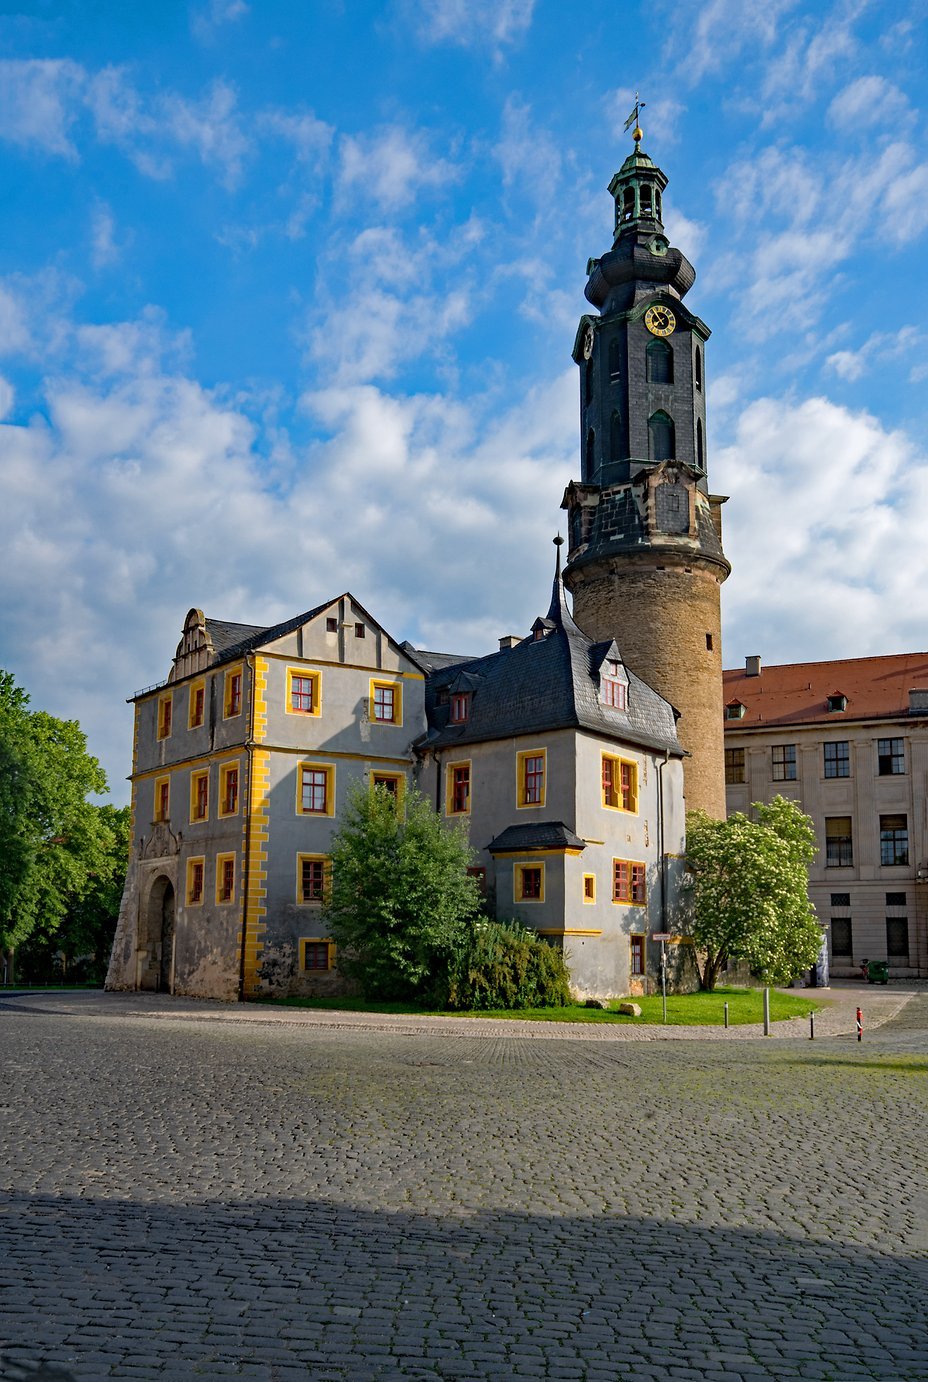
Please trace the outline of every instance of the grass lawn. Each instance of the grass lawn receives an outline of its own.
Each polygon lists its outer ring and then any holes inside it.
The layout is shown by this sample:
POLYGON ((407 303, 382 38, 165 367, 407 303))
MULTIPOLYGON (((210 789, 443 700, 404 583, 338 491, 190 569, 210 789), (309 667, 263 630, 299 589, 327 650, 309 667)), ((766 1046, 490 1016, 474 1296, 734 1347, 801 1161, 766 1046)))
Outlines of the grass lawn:
MULTIPOLYGON (((546 1009, 450 1013, 419 1007, 411 1003, 373 1002, 349 998, 311 998, 261 999, 256 1001, 302 1008, 359 1012, 446 1016, 481 1018, 511 1018, 531 1021, 645 1024, 662 1023, 662 998, 658 995, 633 999, 643 1009, 641 1018, 624 1016, 612 1010, 620 1000, 616 1000, 608 1011, 577 1005, 546 1009)), ((725 1001, 729 1003, 729 1021, 732 1026, 763 1021, 763 999, 761 989, 718 988, 712 993, 667 996, 667 1025, 723 1025, 725 1001)), ((807 1014, 824 1006, 828 1000, 803 998, 795 992, 771 989, 771 1020, 776 1021, 807 1014)))

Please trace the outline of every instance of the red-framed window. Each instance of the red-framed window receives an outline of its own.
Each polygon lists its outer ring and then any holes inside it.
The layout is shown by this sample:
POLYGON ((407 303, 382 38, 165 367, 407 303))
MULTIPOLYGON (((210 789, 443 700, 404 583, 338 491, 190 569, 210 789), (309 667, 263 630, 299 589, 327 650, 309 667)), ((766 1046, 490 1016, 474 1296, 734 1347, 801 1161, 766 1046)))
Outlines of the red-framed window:
POLYGON ((478 887, 481 894, 486 894, 486 868, 481 866, 471 866, 466 869, 467 876, 474 878, 477 882, 478 887))
POLYGON ((382 722, 393 722, 395 718, 396 700, 394 687, 375 685, 373 699, 375 719, 382 722))
POLYGON ((633 778, 633 765, 623 761, 620 765, 620 781, 621 803, 624 810, 631 812, 634 808, 633 799, 634 795, 633 778))
POLYGON ((204 866, 201 861, 193 861, 190 866, 188 885, 188 903, 198 903, 202 901, 203 893, 204 866))
POLYGON ((543 755, 527 756, 523 761, 523 804, 540 804, 544 798, 544 788, 545 760, 543 755))
POLYGON ((172 713, 173 705, 172 696, 168 695, 159 701, 158 714, 158 739, 165 739, 171 735, 172 725, 172 713))
POLYGON ((450 718, 453 723, 462 723, 468 720, 471 697, 469 693, 454 693, 451 698, 451 709, 450 718))
POLYGON ((328 814, 328 783, 329 775, 326 769, 301 768, 301 812, 307 813, 328 814))
POLYGON ((527 900, 540 900, 542 895, 542 870, 540 866, 523 866, 520 871, 520 898, 527 900))
POLYGON ((591 902, 595 901, 595 875, 589 874, 584 874, 583 881, 584 899, 591 902))
POLYGON ((194 807, 196 820, 203 820, 207 818, 208 812, 208 773, 203 773, 197 776, 195 784, 195 800, 194 807))
POLYGON ((158 783, 157 790, 155 808, 155 819, 158 821, 167 821, 169 817, 170 785, 169 781, 165 780, 158 783))
POLYGON ((623 683, 610 678, 603 678, 601 683, 602 699, 605 705, 622 710, 626 709, 626 688, 623 683))
POLYGON ((325 862, 321 859, 308 859, 304 858, 301 862, 301 897, 304 902, 324 900, 325 888, 325 862))
POLYGON ((224 858, 221 862, 221 870, 219 888, 219 902, 227 902, 232 899, 234 888, 235 866, 234 858, 224 858))
POLYGON ((291 680, 291 710, 306 713, 312 713, 314 709, 314 686, 315 678, 292 675, 291 680))
POLYGON ((452 789, 451 793, 452 811, 456 813, 464 813, 469 810, 470 788, 470 764, 454 765, 452 771, 452 789))
POLYGON ((304 941, 303 946, 303 970, 326 970, 330 968, 329 956, 330 950, 330 943, 326 941, 304 941))
POLYGON ((645 971, 644 961, 645 953, 645 937, 641 935, 632 935, 630 939, 630 971, 633 976, 642 976, 645 971))
POLYGON ((613 899, 616 902, 644 904, 646 899, 645 865, 640 863, 623 860, 614 860, 613 899))
POLYGON ((227 768, 224 774, 224 782, 225 792, 223 806, 223 812, 228 815, 237 813, 238 800, 239 774, 237 767, 227 768))
POLYGON ((226 716, 230 717, 240 714, 242 706, 242 672, 235 672, 229 675, 227 685, 227 693, 226 716))
POLYGON ((373 783, 374 787, 381 787, 388 791, 395 799, 399 794, 400 779, 394 775, 383 775, 373 774, 373 783))
POLYGON ((191 693, 192 697, 192 703, 190 719, 190 727, 192 728, 201 726, 204 722, 205 708, 205 689, 201 684, 194 687, 191 693))

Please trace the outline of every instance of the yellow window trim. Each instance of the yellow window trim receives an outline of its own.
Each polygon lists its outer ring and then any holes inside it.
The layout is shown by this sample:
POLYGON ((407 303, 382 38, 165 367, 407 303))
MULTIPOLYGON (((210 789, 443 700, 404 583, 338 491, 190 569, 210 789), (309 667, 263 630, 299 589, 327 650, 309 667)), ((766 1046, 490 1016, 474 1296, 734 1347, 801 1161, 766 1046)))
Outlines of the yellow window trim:
POLYGON ((186 871, 185 905, 189 907, 203 905, 206 888, 205 856, 196 856, 187 859, 186 871), (194 869, 196 865, 200 865, 202 869, 201 882, 201 892, 198 900, 191 900, 194 869))
POLYGON ((244 664, 238 664, 225 670, 224 678, 223 701, 223 719, 237 718, 242 712, 244 707, 244 664), (239 704, 239 709, 233 712, 230 708, 231 702, 231 689, 232 679, 237 675, 241 678, 239 704))
POLYGON ((539 809, 545 806, 547 786, 547 775, 546 748, 540 747, 517 752, 516 771, 516 800, 518 809, 539 809), (525 799, 525 788, 524 765, 527 759, 541 757, 543 763, 541 791, 541 799, 537 802, 530 802, 525 799))
POLYGON ((241 760, 237 758, 219 764, 219 794, 217 814, 219 818, 228 819, 238 815, 242 796, 241 760), (225 809, 225 803, 227 796, 227 774, 234 769, 239 769, 239 778, 235 811, 229 811, 225 809))
POLYGON ((328 948, 328 960, 327 969, 331 970, 336 967, 336 945, 332 940, 326 937, 301 937, 299 941, 299 952, 300 972, 304 974, 312 974, 320 971, 313 969, 305 968, 305 945, 310 944, 325 944, 328 948))
POLYGON ((237 855, 233 852, 226 852, 216 855, 215 900, 217 906, 226 906, 234 904, 237 882, 237 869, 233 868, 233 880, 231 894, 229 898, 220 897, 222 883, 224 863, 231 860, 235 866, 237 855))
POLYGON ((603 809, 613 810, 626 814, 638 814, 639 798, 639 767, 637 761, 604 752, 601 756, 600 779, 600 798, 603 809), (602 781, 602 766, 607 760, 612 762, 618 770, 618 782, 614 771, 613 786, 618 799, 618 804, 607 803, 603 798, 602 781), (621 765, 628 765, 632 770, 631 778, 632 790, 632 806, 628 809, 621 804, 621 765))
POLYGON ((513 875, 513 901, 530 905, 545 902, 545 864, 544 859, 534 858, 526 863, 518 863, 514 866, 513 875), (525 871, 530 868, 540 869, 540 895, 536 897, 527 898, 522 895, 522 879, 525 871))
POLYGON ((194 729, 202 726, 206 718, 206 679, 201 677, 190 683, 188 705, 188 729, 194 729), (203 719, 199 722, 194 722, 194 713, 197 690, 203 690, 203 719))
POLYGON ((209 820, 209 770, 194 770, 190 776, 190 802, 189 823, 193 825, 203 824, 209 820), (205 778, 207 784, 206 803, 206 809, 203 816, 197 816, 196 811, 198 797, 197 784, 205 778))
POLYGON ((317 717, 321 715, 321 671, 310 668, 288 665, 286 671, 286 694, 285 709, 286 713, 301 717, 317 717), (292 704, 292 684, 294 677, 311 680, 313 684, 312 698, 313 704, 313 710, 309 711, 294 708, 292 704))
POLYGON ((335 816, 335 801, 336 769, 335 764, 316 760, 302 760, 297 764, 295 809, 297 815, 309 817, 325 818, 335 816), (304 769, 326 773, 326 787, 325 792, 326 808, 323 812, 304 810, 302 806, 302 778, 304 769))
POLYGON ((170 776, 162 774, 161 776, 155 778, 153 789, 153 802, 152 819, 157 822, 169 820, 170 816, 170 776), (167 809, 163 815, 159 813, 159 809, 160 787, 166 783, 168 787, 167 809))
POLYGON ((174 725, 173 702, 173 691, 159 694, 157 706, 156 740, 161 742, 172 737, 174 725), (164 707, 170 705, 170 724, 167 730, 163 732, 164 722, 164 707))
POLYGON ((532 850, 514 851, 490 851, 494 858, 502 860, 511 860, 534 859, 539 856, 562 856, 566 855, 577 856, 582 855, 583 851, 578 849, 561 846, 557 847, 543 847, 532 850))
POLYGON ((462 816, 469 815, 471 811, 473 786, 472 779, 472 763, 470 759, 448 762, 445 766, 445 810, 446 816, 462 816), (468 791, 468 803, 465 810, 453 810, 453 799, 454 769, 467 767, 469 772, 468 791))
POLYGON ((583 903, 586 905, 593 905, 596 901, 596 875, 592 873, 583 873, 583 903), (586 884, 588 880, 592 882, 592 891, 590 895, 587 895, 586 884))
POLYGON ((369 694, 369 719, 372 724, 400 727, 403 723, 403 689, 401 681, 392 678, 371 678, 369 694), (390 720, 383 720, 375 717, 375 692, 379 689, 389 689, 393 691, 394 697, 393 706, 394 718, 390 720))
POLYGON ((297 856, 296 865, 296 899, 298 905, 316 907, 321 907, 329 888, 331 877, 331 857, 325 854, 300 852, 297 856), (323 898, 307 898, 303 896, 302 887, 302 866, 304 862, 321 862, 323 866, 323 898))
MULTIPOLYGON (((373 669, 370 663, 363 664, 346 661, 332 660, 322 657, 313 656, 313 666, 325 668, 334 667, 365 672, 369 675, 373 669)), ((385 672, 390 678, 400 678, 411 681, 425 681, 424 673, 396 669, 385 672)), ((269 650, 262 650, 261 656, 269 660, 274 660, 282 662, 292 662, 293 657, 292 653, 276 653, 269 650)), ((385 669, 379 669, 382 673, 385 669)))

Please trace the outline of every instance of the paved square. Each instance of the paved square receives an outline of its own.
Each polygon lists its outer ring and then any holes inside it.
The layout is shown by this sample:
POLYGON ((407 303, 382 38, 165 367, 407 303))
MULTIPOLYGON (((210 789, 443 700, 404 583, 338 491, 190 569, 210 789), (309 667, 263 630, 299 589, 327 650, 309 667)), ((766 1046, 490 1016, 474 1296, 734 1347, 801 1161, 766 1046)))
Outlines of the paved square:
POLYGON ((920 995, 860 1046, 851 1039, 605 1041, 429 1032, 423 1035, 272 1021, 224 1022, 217 1006, 136 995, 25 995, 0 998, 0 1178, 0 1377, 343 1379, 785 1379, 928 1378, 928 1141, 928 996, 920 995))

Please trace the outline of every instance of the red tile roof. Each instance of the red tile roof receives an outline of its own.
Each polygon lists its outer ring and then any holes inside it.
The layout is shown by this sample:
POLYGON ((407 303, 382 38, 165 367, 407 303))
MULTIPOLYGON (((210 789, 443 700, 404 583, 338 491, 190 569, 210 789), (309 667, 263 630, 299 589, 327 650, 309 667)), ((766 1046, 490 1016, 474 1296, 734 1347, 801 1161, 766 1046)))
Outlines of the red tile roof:
POLYGON ((909 714, 909 691, 915 689, 928 692, 928 653, 907 653, 895 655, 763 667, 759 676, 748 676, 743 669, 723 672, 724 703, 741 702, 746 708, 741 719, 726 720, 725 728, 731 732, 750 727, 823 722, 838 725, 843 718, 855 720, 905 716, 909 714), (846 711, 838 712, 828 710, 828 697, 843 694, 847 699, 846 711))

